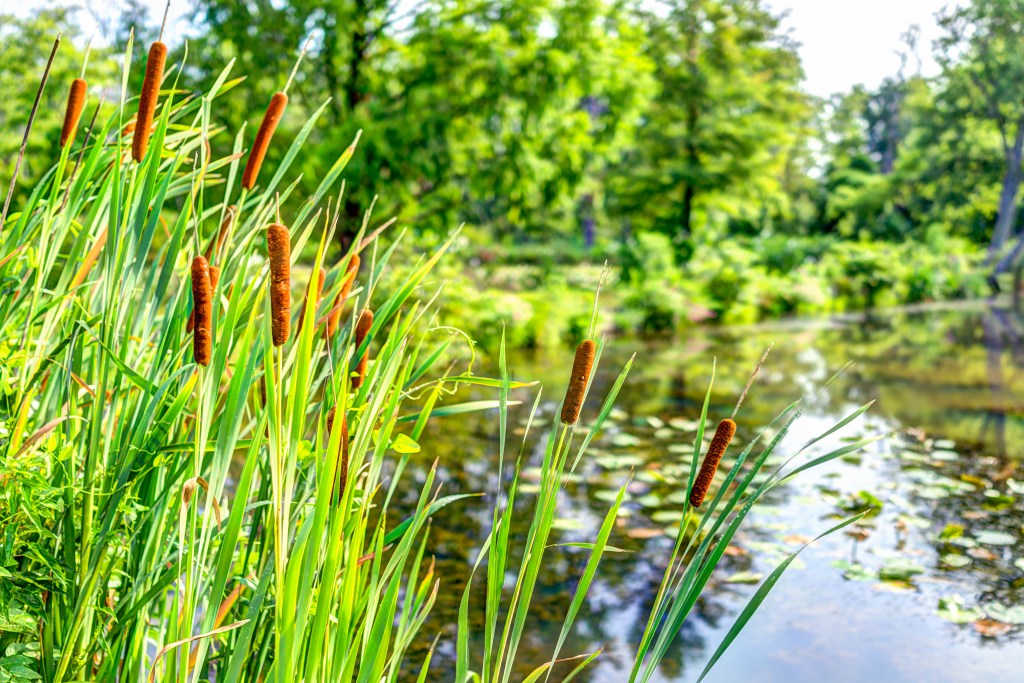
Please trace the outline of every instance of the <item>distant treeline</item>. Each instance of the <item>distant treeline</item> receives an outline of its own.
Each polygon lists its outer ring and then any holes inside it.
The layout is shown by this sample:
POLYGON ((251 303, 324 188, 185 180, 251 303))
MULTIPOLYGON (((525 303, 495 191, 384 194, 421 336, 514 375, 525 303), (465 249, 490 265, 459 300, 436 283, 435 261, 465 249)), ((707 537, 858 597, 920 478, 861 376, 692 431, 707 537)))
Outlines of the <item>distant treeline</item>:
MULTIPOLYGON (((944 237, 962 237, 991 248, 991 261, 1008 267, 1020 249, 1017 208, 1024 142, 1024 0, 975 0, 940 17, 944 36, 934 45, 919 45, 914 30, 907 31, 904 67, 875 90, 860 88, 821 101, 804 93, 798 48, 780 28, 781 18, 758 0, 627 1, 295 0, 274 3, 196 0, 188 35, 168 35, 173 61, 185 60, 190 82, 211 83, 231 58, 247 85, 226 93, 213 123, 225 129, 211 143, 225 153, 243 122, 248 143, 272 93, 282 87, 307 37, 312 44, 290 92, 292 99, 267 163, 283 155, 287 140, 327 101, 307 151, 298 164, 308 190, 325 173, 332 158, 362 129, 361 150, 346 173, 345 229, 353 232, 376 194, 376 216, 395 215, 418 232, 442 232, 464 221, 485 228, 494 241, 510 243, 559 239, 585 249, 597 243, 633 242, 643 232, 667 234, 679 265, 691 259, 700 245, 733 236, 828 235, 833 239, 939 242, 944 237), (930 79, 916 74, 917 56, 934 49, 942 74, 930 79)), ((6 184, 52 33, 73 23, 62 10, 45 10, 28 20, 0 17, 4 69, 0 77, 0 182, 6 184)), ((119 49, 95 50, 90 62, 88 116, 101 94, 114 101, 120 88, 120 55, 130 27, 136 28, 136 60, 159 22, 134 1, 106 38, 119 49)), ((48 166, 45 148, 59 136, 62 87, 80 69, 84 38, 66 32, 22 187, 29 188, 48 166)), ((139 68, 128 87, 138 89, 139 68)))

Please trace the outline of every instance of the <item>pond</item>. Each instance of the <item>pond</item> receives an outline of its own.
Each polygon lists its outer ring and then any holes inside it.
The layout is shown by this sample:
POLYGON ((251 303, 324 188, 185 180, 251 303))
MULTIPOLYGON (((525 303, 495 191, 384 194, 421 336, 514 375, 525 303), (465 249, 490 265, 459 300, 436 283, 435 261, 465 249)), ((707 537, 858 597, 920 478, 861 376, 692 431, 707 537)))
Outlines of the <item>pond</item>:
MULTIPOLYGON (((737 416, 739 431, 731 456, 795 398, 806 397, 807 410, 780 450, 787 455, 869 400, 878 399, 870 411, 834 436, 838 439, 887 434, 862 452, 807 473, 770 494, 738 536, 655 680, 693 682, 759 581, 781 560, 841 517, 873 506, 879 509, 858 526, 814 544, 797 559, 707 680, 776 683, 877 680, 888 682, 1019 681, 1024 664, 1024 507, 1024 320, 1004 309, 974 305, 733 328, 704 328, 670 340, 609 343, 583 415, 592 415, 630 353, 638 356, 610 422, 560 503, 559 541, 588 540, 631 468, 637 472, 610 544, 633 552, 606 556, 573 635, 563 649, 564 656, 605 649, 581 682, 623 682, 672 543, 686 484, 674 475, 688 467, 698 413, 715 357, 717 372, 709 420, 727 417, 761 353, 774 341, 774 350, 737 416)), ((455 617, 468 570, 491 523, 486 503, 456 503, 435 518, 431 543, 443 587, 425 633, 442 635, 430 680, 452 680, 455 617)), ((436 419, 426 434, 416 465, 425 469, 437 457, 445 491, 494 491, 497 413, 436 419)), ((525 666, 547 660, 587 553, 554 551, 541 579, 532 624, 519 650, 525 666)), ((543 416, 549 420, 567 380, 569 352, 553 356, 514 355, 509 362, 515 379, 538 379, 544 388, 543 416)), ((543 435, 535 428, 525 477, 530 484, 543 435)), ((510 412, 510 439, 521 436, 526 411, 510 412)), ((515 392, 529 406, 538 387, 515 392)), ((483 389, 462 399, 491 397, 483 389)))

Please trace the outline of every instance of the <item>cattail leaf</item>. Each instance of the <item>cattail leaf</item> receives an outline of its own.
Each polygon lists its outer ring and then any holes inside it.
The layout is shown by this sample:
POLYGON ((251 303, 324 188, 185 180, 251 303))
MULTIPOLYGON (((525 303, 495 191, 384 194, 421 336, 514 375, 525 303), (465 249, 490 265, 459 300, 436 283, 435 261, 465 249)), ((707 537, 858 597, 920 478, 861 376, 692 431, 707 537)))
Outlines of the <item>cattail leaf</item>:
MULTIPOLYGON (((588 561, 580 577, 566 615, 549 663, 552 667, 555 663, 578 613, 588 593, 613 528, 617 519, 619 510, 628 487, 633 478, 631 474, 620 488, 615 500, 609 509, 600 528, 588 561)), ((550 677, 550 671, 544 680, 550 677)))
POLYGON ((90 328, 80 321, 78 324, 95 340, 98 345, 107 355, 107 356, 128 379, 139 388, 151 395, 157 393, 158 387, 144 378, 136 372, 111 350, 90 328))
POLYGON ((845 520, 822 533, 790 555, 777 567, 769 575, 757 590, 731 626, 722 641, 698 678, 698 683, 704 679, 746 625, 785 571, 801 552, 813 543, 846 527, 860 520, 866 513, 862 513, 845 520))
MULTIPOLYGON (((429 417, 443 417, 455 415, 488 410, 492 410, 500 407, 500 402, 495 400, 478 400, 436 408, 430 412, 429 417)), ((410 414, 399 417, 397 421, 400 423, 417 421, 419 414, 410 414)), ((508 401, 507 406, 521 405, 521 401, 508 401)))
MULTIPOLYGON (((426 517, 431 517, 442 509, 455 502, 469 498, 482 497, 483 494, 477 493, 469 494, 456 494, 443 497, 431 503, 426 512, 426 517)), ((418 516, 414 515, 405 519, 384 536, 384 545, 391 545, 402 537, 408 530, 418 516)))

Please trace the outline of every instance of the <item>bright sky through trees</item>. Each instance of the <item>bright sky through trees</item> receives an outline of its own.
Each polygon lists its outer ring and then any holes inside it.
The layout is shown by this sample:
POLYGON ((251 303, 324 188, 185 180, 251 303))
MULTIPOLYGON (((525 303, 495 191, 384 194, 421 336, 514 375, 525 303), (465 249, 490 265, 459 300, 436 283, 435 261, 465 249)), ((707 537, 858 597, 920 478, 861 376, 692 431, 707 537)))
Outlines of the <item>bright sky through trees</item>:
MULTIPOLYGON (((934 14, 947 6, 957 4, 955 0, 767 0, 766 4, 776 10, 790 12, 784 24, 792 30, 791 36, 801 44, 800 52, 806 74, 806 89, 812 94, 823 97, 846 90, 859 83, 874 87, 898 70, 900 62, 896 52, 904 49, 900 38, 912 24, 922 29, 917 51, 924 75, 932 75, 938 70, 932 55, 932 41, 940 34, 934 14)), ((58 0, 0 0, 0 11, 24 16, 41 7, 63 4, 87 7, 92 3, 58 0)), ((125 0, 112 0, 80 12, 84 34, 90 33, 97 25, 95 14, 105 19, 114 18, 125 0)), ((191 0, 172 0, 171 24, 181 20, 191 9, 191 0)), ((143 0, 154 22, 159 22, 166 0, 143 0)), ((908 64, 909 74, 917 69, 918 63, 913 57, 908 64)))

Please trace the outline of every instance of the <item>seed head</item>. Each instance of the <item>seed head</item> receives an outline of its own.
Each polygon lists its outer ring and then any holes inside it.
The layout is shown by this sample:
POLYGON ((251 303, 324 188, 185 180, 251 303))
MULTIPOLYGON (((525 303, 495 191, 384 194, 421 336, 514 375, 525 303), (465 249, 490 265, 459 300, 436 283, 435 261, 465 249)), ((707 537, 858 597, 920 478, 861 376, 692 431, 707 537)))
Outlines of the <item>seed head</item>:
POLYGON ((60 145, 63 147, 73 143, 78 125, 84 106, 87 88, 86 81, 77 77, 72 83, 68 96, 64 121, 60 138, 60 145))
POLYGON ((242 177, 242 187, 248 191, 254 187, 271 140, 288 102, 288 96, 283 92, 278 92, 273 95, 260 125, 248 158, 242 177))
POLYGON ((288 229, 279 223, 269 225, 267 234, 268 252, 270 264, 271 306, 273 343, 276 346, 281 346, 288 340, 290 333, 290 237, 288 229))
POLYGON ((198 255, 193 261, 191 272, 193 307, 195 326, 193 340, 193 356, 196 363, 206 367, 210 361, 212 350, 212 302, 213 292, 212 278, 209 265, 205 258, 198 255))
POLYGON ((735 434, 737 424, 731 419, 727 418, 722 420, 718 425, 701 468, 695 480, 689 499, 692 506, 696 508, 702 504, 711 485, 718 467, 726 450, 735 434))
POLYGON ((153 122, 163 75, 167 53, 167 45, 157 40, 151 46, 147 60, 145 76, 140 96, 136 123, 133 133, 132 155, 135 162, 141 162, 144 157, 148 147, 151 127, 153 122))
MULTIPOLYGON (((357 321, 355 332, 355 347, 357 351, 364 343, 373 325, 374 315, 371 309, 364 309, 361 313, 357 321)), ((356 367, 356 374, 352 380, 352 385, 353 389, 358 389, 364 383, 367 371, 369 350, 367 347, 358 360, 356 367)))
POLYGON ((561 413, 561 423, 568 425, 573 425, 578 421, 596 353, 596 345, 593 340, 587 339, 580 343, 576 350, 573 366, 561 413))

